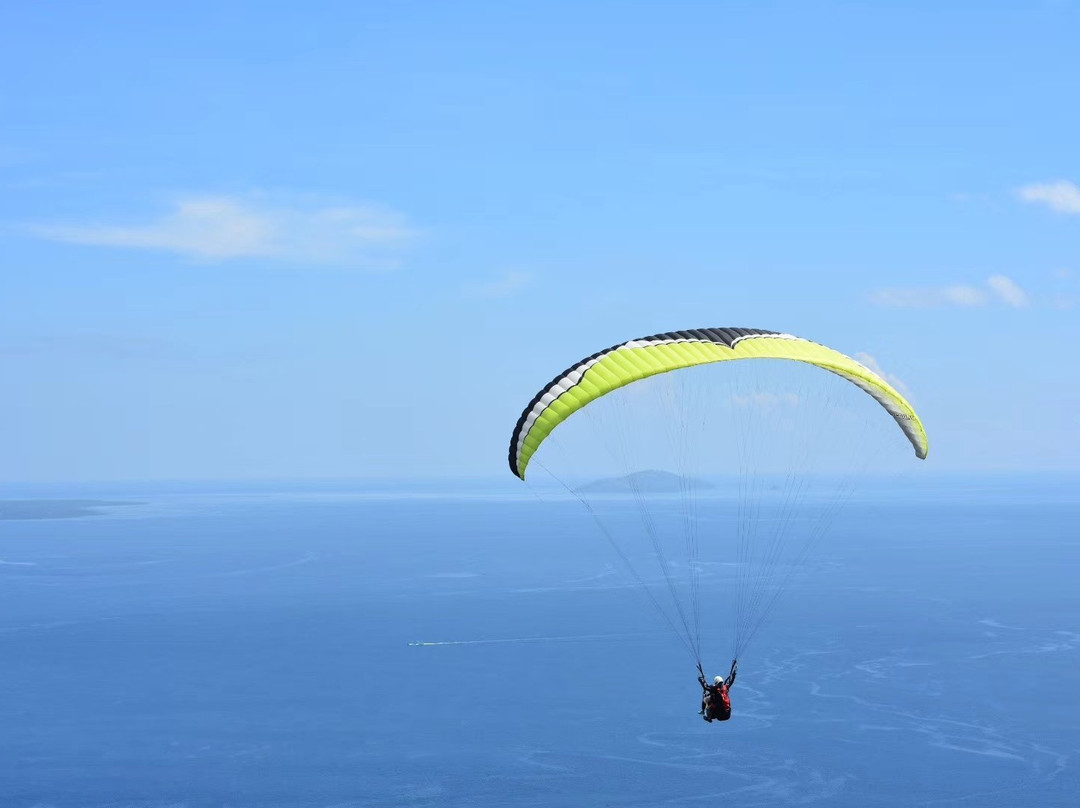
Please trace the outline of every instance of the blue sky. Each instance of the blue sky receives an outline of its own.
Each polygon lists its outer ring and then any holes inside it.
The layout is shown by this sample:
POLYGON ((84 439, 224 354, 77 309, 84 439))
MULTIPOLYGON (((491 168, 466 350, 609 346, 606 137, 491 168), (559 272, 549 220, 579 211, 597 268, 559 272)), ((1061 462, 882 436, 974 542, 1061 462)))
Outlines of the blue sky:
POLYGON ((1076 104, 1080 7, 1075 2, 999 3, 346 3, 312 4, 8 4, 0 21, 0 366, 7 384, 0 402, 0 479, 11 481, 277 477, 470 476, 503 474, 508 433, 534 390, 579 357, 624 339, 674 328, 743 325, 789 331, 872 359, 907 386, 932 435, 931 463, 941 470, 1080 469, 1080 361, 1080 105, 1076 104))

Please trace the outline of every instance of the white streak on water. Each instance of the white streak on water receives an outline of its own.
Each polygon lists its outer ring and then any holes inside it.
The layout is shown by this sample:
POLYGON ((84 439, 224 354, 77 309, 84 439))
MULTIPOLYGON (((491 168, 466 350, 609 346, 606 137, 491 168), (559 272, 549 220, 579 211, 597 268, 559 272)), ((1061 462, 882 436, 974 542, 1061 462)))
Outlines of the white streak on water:
POLYGON ((301 558, 289 561, 271 565, 239 569, 216 573, 208 577, 231 577, 270 572, 290 568, 307 564, 318 559, 317 555, 310 554, 301 558))
POLYGON ((619 639, 646 636, 650 636, 642 633, 610 633, 609 634, 571 635, 530 637, 482 639, 442 641, 416 641, 407 643, 412 647, 426 647, 517 643, 564 642, 586 641, 600 639, 619 639))

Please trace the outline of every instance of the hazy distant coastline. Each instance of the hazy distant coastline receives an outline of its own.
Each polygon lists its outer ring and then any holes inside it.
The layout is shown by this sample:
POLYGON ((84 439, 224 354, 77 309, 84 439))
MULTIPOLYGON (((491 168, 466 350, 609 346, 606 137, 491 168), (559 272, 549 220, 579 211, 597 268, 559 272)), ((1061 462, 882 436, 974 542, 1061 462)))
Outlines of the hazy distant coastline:
POLYGON ((101 515, 102 509, 108 507, 137 505, 142 503, 129 501, 91 500, 0 500, 0 521, 65 519, 101 515))

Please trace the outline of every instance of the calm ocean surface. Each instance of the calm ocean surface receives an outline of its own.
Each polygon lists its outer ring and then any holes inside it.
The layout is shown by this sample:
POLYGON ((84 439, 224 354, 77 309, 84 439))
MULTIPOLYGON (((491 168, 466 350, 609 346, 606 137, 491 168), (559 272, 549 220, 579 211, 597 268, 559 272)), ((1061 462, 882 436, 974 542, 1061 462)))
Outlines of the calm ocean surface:
MULTIPOLYGON (((644 600, 578 503, 485 493, 483 487, 403 490, 285 489, 7 488, 6 500, 104 500, 131 504, 0 504, 0 673, 0 805, 4 808, 277 808, 371 806, 751 806, 1080 806, 1080 490, 1075 479, 951 480, 897 492, 871 490, 852 501, 741 662, 731 723, 707 725, 696 715, 699 691, 687 653, 644 600)), ((705 577, 706 665, 719 670, 730 662, 722 565, 705 577)))

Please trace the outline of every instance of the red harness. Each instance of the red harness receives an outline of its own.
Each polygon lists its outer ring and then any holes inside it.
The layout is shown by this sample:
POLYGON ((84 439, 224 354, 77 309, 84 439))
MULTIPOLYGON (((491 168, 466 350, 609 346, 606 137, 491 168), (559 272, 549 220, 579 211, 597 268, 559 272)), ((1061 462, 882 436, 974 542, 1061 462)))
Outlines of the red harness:
POLYGON ((710 717, 714 720, 728 720, 731 715, 731 703, 727 687, 724 684, 709 686, 708 712, 710 717))

